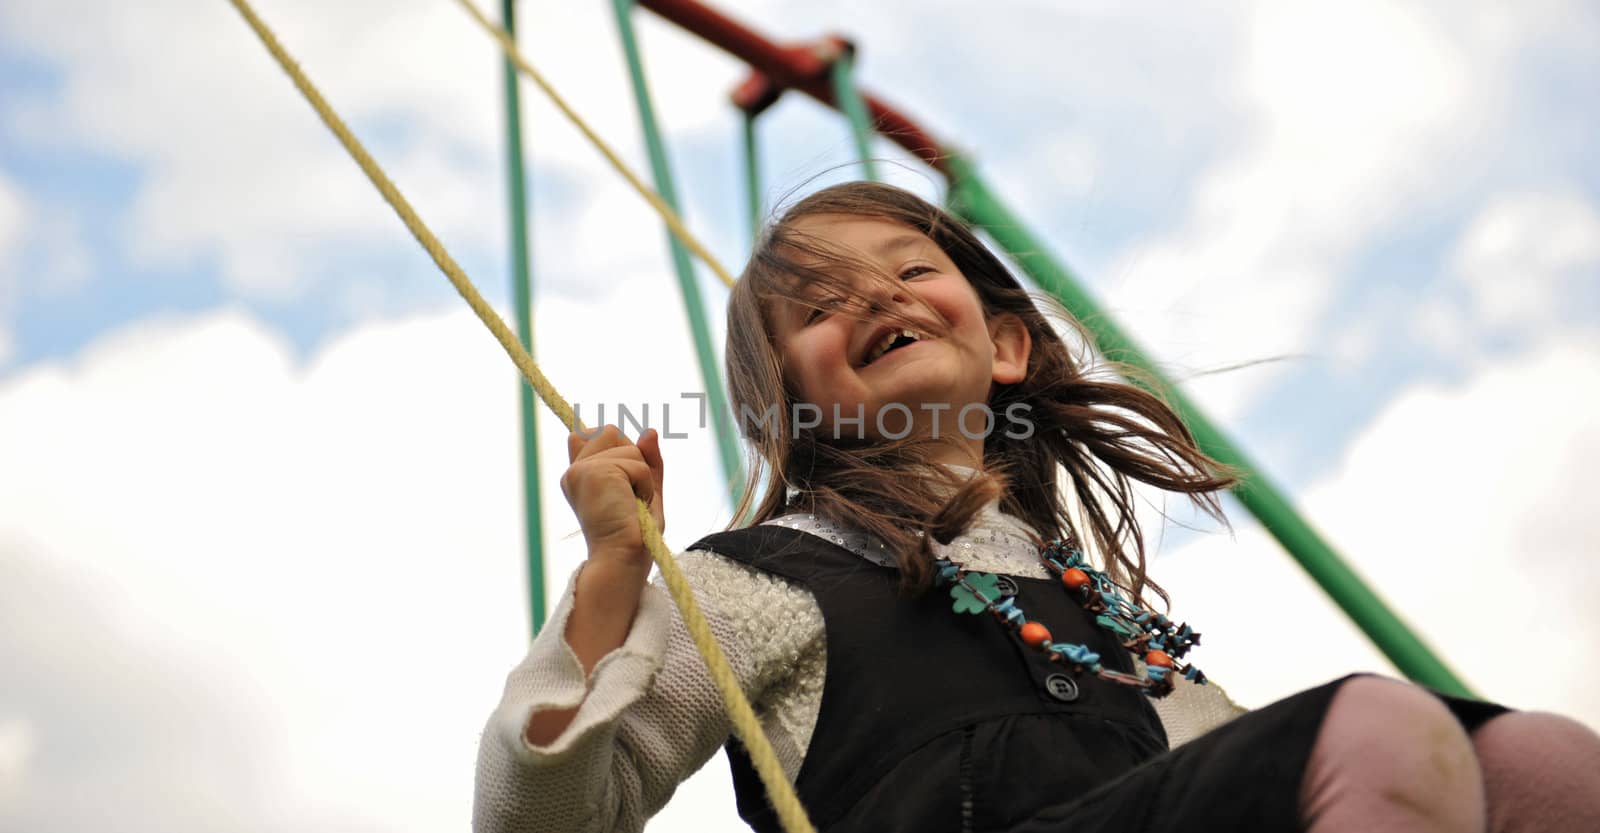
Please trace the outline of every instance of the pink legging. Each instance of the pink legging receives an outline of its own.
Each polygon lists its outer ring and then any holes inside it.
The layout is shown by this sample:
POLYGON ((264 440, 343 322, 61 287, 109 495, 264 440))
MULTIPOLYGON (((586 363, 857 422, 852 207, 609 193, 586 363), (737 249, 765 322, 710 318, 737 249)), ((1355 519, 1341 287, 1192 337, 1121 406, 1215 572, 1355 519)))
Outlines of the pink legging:
POLYGON ((1355 831, 1363 833, 1529 833, 1595 833, 1600 830, 1600 736, 1574 720, 1545 712, 1513 712, 1495 716, 1468 735, 1443 703, 1423 689, 1389 678, 1362 675, 1344 683, 1334 695, 1309 761, 1300 796, 1300 814, 1308 833, 1355 831))

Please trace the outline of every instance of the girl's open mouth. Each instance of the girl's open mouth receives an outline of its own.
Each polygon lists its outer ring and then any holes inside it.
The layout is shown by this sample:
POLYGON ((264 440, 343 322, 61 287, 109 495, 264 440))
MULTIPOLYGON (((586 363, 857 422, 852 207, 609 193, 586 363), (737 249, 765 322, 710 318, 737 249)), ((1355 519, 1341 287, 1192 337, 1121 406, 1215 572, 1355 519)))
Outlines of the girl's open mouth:
POLYGON ((911 330, 903 329, 888 333, 867 353, 863 366, 871 365, 886 355, 922 341, 925 337, 911 330))

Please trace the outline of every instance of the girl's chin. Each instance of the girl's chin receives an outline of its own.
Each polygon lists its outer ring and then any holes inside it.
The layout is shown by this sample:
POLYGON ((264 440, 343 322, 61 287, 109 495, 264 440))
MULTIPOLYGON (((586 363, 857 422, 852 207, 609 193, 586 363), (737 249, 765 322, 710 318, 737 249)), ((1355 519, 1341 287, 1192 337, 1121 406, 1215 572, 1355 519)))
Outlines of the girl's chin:
MULTIPOLYGON (((966 401, 960 397, 952 397, 947 377, 938 384, 896 386, 893 391, 875 391, 881 396, 874 396, 871 401, 856 403, 841 403, 837 406, 840 419, 836 422, 843 433, 855 438, 858 415, 863 430, 870 435, 885 433, 897 435, 910 429, 913 433, 944 432, 953 431, 957 417, 967 406, 987 404, 980 400, 966 401)), ((824 412, 826 423, 834 423, 831 404, 824 412)), ((980 419, 979 415, 968 415, 975 425, 980 419)))
POLYGON ((965 382, 959 368, 936 362, 918 361, 905 363, 901 366, 883 373, 864 376, 862 380, 871 400, 887 405, 891 403, 904 403, 914 408, 923 403, 951 403, 958 409, 963 404, 961 391, 970 390, 988 393, 987 379, 965 382))

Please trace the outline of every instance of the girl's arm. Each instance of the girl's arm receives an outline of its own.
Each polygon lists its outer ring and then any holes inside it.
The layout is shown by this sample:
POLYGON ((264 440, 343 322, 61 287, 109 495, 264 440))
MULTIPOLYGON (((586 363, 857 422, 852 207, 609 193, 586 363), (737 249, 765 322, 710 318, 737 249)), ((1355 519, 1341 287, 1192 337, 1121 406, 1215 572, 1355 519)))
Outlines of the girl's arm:
POLYGON ((480 742, 474 806, 474 830, 483 833, 546 831, 602 833, 639 831, 679 783, 708 759, 729 733, 719 702, 694 692, 693 674, 669 649, 676 620, 670 599, 654 587, 643 589, 634 622, 619 647, 598 659, 589 675, 575 650, 564 638, 574 607, 570 588, 522 663, 508 675, 501 702, 490 718, 480 742), (541 745, 529 741, 530 729, 541 716, 564 715, 563 730, 541 745))
MULTIPOLYGON (((663 501, 664 465, 657 434, 650 429, 634 444, 615 426, 608 425, 590 434, 570 433, 568 439, 570 468, 561 476, 561 486, 578 519, 588 547, 588 557, 574 581, 566 613, 558 627, 586 679, 601 660, 622 646, 633 625, 652 564, 634 508, 635 499, 646 502, 658 528, 664 529, 663 501)), ((526 742, 536 747, 548 746, 562 734, 578 713, 576 705, 537 712, 524 729, 526 742)))
MULTIPOLYGON (((663 588, 645 584, 652 563, 640 530, 635 499, 645 500, 658 525, 662 523, 663 464, 657 434, 648 430, 635 445, 610 425, 592 435, 569 435, 569 467, 560 482, 588 543, 588 558, 522 663, 509 675, 500 705, 491 717, 480 744, 474 816, 477 831, 637 831, 666 801, 678 783, 704 763, 728 737, 730 727, 721 699, 663 588)), ((754 701, 774 678, 781 678, 791 653, 771 650, 796 637, 793 627, 777 639, 766 638, 768 607, 748 605, 771 580, 708 554, 721 572, 696 582, 696 595, 744 690, 754 701), (716 599, 735 599, 732 617, 721 615, 716 599)), ((784 586, 784 592, 816 607, 805 592, 784 586)), ((789 743, 790 759, 798 770, 794 743, 789 743)), ((821 639, 819 614, 811 638, 821 639)))
MULTIPOLYGON (((664 589, 654 583, 643 588, 633 622, 618 648, 599 658, 588 677, 577 649, 560 635, 571 632, 574 599, 570 586, 523 662, 508 676, 502 701, 490 719, 480 742, 473 828, 481 833, 505 831, 638 831, 665 804, 678 784, 703 765, 726 740, 731 729, 720 697, 664 589), (543 715, 565 712, 565 728, 547 743, 532 743, 529 730, 543 715)), ((791 685, 797 658, 822 649, 822 619, 809 593, 709 553, 691 551, 679 560, 744 690, 763 714, 766 730, 791 776, 798 771, 807 738, 793 736, 794 708, 782 698, 807 686, 791 685)), ((586 583, 575 581, 580 599, 586 583)))
MULTIPOLYGON (((591 558, 574 578, 570 610, 561 629, 566 643, 587 678, 602 659, 624 645, 640 605, 646 575, 636 575, 638 569, 613 561, 591 558)), ((565 730, 577 713, 575 708, 541 711, 530 720, 524 736, 532 746, 548 746, 565 730)))

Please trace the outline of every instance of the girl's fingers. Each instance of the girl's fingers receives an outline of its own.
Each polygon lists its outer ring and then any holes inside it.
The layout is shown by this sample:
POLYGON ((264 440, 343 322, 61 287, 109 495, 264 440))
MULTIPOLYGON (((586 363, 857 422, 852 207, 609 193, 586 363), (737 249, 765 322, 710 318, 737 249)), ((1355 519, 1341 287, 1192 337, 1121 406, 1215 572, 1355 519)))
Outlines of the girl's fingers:
POLYGON ((568 438, 569 463, 588 457, 608 449, 631 444, 615 425, 606 425, 596 429, 590 428, 587 433, 571 432, 568 438))
POLYGON ((627 477, 634 494, 639 499, 650 505, 656 496, 655 478, 647 465, 637 460, 626 459, 617 461, 617 464, 627 477))
POLYGON ((564 493, 571 487, 567 479, 583 462, 585 472, 595 472, 594 465, 613 465, 625 476, 634 495, 647 504, 659 529, 665 526, 661 497, 664 475, 664 467, 659 444, 659 434, 653 429, 646 430, 637 444, 630 442, 617 426, 606 425, 586 435, 570 431, 568 438, 569 463, 573 466, 561 481, 564 493))
POLYGON ((635 460, 628 460, 622 466, 628 474, 630 483, 636 495, 646 503, 656 524, 658 531, 665 532, 665 521, 661 487, 661 469, 635 460))

